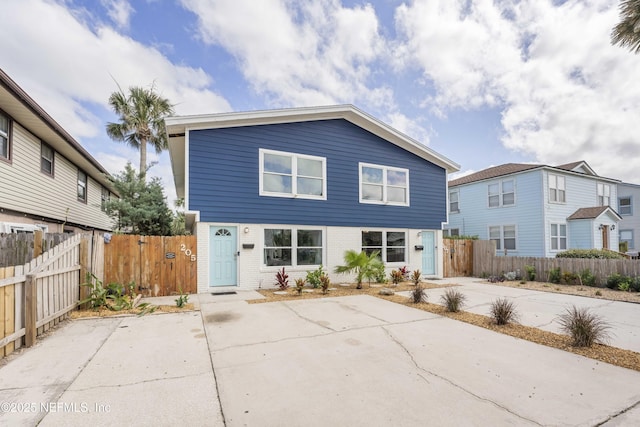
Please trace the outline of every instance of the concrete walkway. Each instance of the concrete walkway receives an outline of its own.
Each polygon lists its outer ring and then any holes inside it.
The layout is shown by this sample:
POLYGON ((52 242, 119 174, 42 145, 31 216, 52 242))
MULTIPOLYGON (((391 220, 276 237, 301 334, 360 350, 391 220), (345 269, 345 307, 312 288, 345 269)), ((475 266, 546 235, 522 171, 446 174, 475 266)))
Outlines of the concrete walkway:
POLYGON ((632 425, 640 416, 640 372, 627 370, 507 336, 369 296, 358 296, 250 305, 241 300, 255 293, 232 296, 192 295, 201 312, 71 321, 0 368, 0 425, 83 426, 87 425, 196 426, 295 426, 550 425, 632 425))

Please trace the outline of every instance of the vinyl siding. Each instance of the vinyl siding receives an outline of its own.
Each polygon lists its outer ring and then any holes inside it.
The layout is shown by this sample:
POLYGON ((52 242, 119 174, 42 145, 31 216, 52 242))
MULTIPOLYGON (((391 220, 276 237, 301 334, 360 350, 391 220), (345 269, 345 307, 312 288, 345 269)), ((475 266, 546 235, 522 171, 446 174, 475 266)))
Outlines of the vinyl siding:
POLYGON ((204 222, 231 222, 314 225, 385 227, 407 227, 438 230, 446 219, 446 174, 444 169, 414 155, 344 120, 326 120, 310 122, 189 131, 188 154, 189 164, 188 209, 200 212, 200 220, 204 222), (259 152, 261 148, 326 158, 327 180, 327 200, 312 200, 263 196, 259 196, 259 152), (410 207, 359 203, 359 162, 409 169, 410 207))
POLYGON ((631 215, 621 215, 622 219, 618 226, 618 231, 627 230, 632 230, 634 239, 634 248, 629 247, 629 250, 637 251, 640 250, 640 224, 640 186, 624 184, 619 184, 617 193, 619 198, 627 197, 631 197, 631 215))
POLYGON ((101 229, 111 229, 111 221, 105 213, 101 211, 101 186, 88 176, 88 203, 77 201, 77 167, 55 152, 54 177, 48 176, 40 171, 40 140, 14 121, 13 125, 11 163, 0 162, 0 207, 33 215, 40 215, 60 221, 65 221, 101 229))

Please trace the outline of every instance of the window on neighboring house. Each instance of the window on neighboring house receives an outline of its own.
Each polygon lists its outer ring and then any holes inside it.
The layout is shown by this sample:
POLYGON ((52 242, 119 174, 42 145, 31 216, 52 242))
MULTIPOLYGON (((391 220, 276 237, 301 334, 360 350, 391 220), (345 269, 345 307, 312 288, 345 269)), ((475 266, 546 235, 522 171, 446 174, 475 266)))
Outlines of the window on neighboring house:
POLYGON ((264 229, 264 265, 269 266, 317 266, 323 264, 323 243, 322 230, 308 229, 264 229))
POLYGON ((387 263, 406 262, 406 233, 395 231, 362 231, 362 250, 369 254, 378 251, 383 262, 387 263))
POLYGON ((567 248, 567 231, 566 224, 550 224, 551 251, 566 250, 567 248))
POLYGON ((456 189, 456 191, 451 191, 449 194, 449 203, 450 213, 458 213, 460 212, 459 207, 459 193, 456 189))
POLYGON ((506 180, 501 182, 493 183, 488 185, 488 207, 510 206, 515 204, 515 187, 514 180, 506 180))
POLYGON ((489 239, 496 242, 496 250, 516 250, 516 229, 515 225, 505 225, 503 226, 493 226, 489 227, 489 239))
POLYGON ((632 201, 631 197, 623 197, 619 198, 619 209, 618 213, 621 215, 632 215, 632 201))
POLYGON ((291 197, 326 200, 326 158, 291 153, 260 149, 260 195, 280 197, 291 197))
POLYGON ((41 142, 41 171, 46 174, 52 176, 54 175, 54 166, 55 154, 52 148, 43 142, 41 142))
POLYGON ((371 203, 409 206, 409 171, 405 169, 361 163, 359 165, 360 187, 360 203, 371 203))
POLYGON ((86 203, 87 199, 87 174, 82 171, 78 169, 77 176, 77 196, 78 200, 86 203))
POLYGON ((450 229, 444 229, 443 232, 443 236, 447 237, 458 236, 460 235, 459 230, 458 228, 452 228, 450 229))
POLYGON ((609 206, 610 204, 610 186, 611 185, 598 183, 597 186, 597 194, 598 206, 609 206))
POLYGON ((106 205, 110 200, 110 191, 102 186, 101 193, 101 210, 106 213, 106 205))
POLYGON ((10 135, 10 121, 8 117, 1 113, 0 114, 0 160, 10 160, 10 144, 11 140, 10 135))
POLYGON ((625 242, 627 242, 627 250, 633 250, 635 249, 634 240, 634 231, 632 230, 620 230, 619 235, 619 239, 620 243, 625 242))
POLYGON ((565 177, 557 175, 549 175, 548 179, 549 183, 549 201, 559 203, 566 203, 565 177))

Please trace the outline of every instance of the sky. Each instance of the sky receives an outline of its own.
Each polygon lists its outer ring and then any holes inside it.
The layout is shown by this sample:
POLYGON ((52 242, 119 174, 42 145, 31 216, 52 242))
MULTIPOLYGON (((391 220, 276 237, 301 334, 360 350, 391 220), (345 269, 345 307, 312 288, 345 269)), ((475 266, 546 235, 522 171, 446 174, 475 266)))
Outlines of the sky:
MULTIPOLYGON (((105 124, 118 120, 107 104, 110 93, 131 86, 153 87, 174 104, 177 115, 201 114, 350 103, 461 165, 461 175, 508 162, 558 165, 584 159, 599 175, 639 184, 640 156, 640 56, 610 44, 611 28, 619 21, 618 0, 312 0, 0 0, 0 10, 5 18, 0 26, 0 67, 100 162, 111 174, 121 172, 128 160, 137 168, 140 155, 125 144, 108 139, 105 124)), ((168 153, 158 156, 150 149, 149 161, 157 162, 148 173, 161 178, 171 207, 176 193, 168 153)))

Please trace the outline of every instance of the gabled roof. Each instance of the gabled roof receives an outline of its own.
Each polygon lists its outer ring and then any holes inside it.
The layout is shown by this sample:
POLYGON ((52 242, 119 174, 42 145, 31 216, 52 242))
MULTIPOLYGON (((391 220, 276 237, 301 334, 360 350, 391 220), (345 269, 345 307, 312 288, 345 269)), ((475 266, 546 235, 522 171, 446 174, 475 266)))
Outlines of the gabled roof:
POLYGON ((538 169, 548 169, 572 173, 591 177, 613 182, 620 182, 619 180, 603 177, 599 177, 589 166, 584 160, 557 166, 552 166, 541 164, 532 164, 510 163, 492 167, 449 181, 449 187, 453 187, 474 182, 491 179, 527 171, 538 169))
POLYGON ((165 119, 166 128, 169 139, 169 151, 176 188, 178 197, 185 197, 185 135, 188 130, 209 129, 235 127, 338 119, 344 119, 410 152, 443 168, 450 174, 460 169, 459 165, 422 144, 352 105, 341 105, 269 110, 169 117, 165 119))
POLYGON ((594 207, 580 208, 566 219, 569 220, 592 219, 596 219, 608 211, 615 216, 618 220, 622 220, 622 217, 614 210, 608 206, 597 206, 599 207, 594 207))
POLYGON ((70 161, 112 192, 117 193, 108 178, 109 172, 94 158, 65 130, 14 81, 0 68, 0 108, 31 133, 48 144, 70 161))

